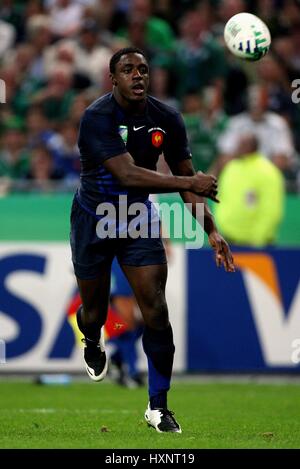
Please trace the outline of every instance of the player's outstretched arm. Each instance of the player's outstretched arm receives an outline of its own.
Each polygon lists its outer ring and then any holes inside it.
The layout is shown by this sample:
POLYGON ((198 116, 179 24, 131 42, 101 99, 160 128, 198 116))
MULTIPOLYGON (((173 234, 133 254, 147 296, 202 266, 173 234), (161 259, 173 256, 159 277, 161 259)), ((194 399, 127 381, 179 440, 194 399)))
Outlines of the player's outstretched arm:
POLYGON ((125 187, 132 188, 141 188, 153 193, 183 192, 187 191, 204 196, 218 202, 216 198, 217 190, 217 181, 215 177, 210 175, 206 175, 200 172, 196 174, 184 175, 167 175, 136 166, 133 159, 129 153, 125 153, 106 160, 103 164, 108 171, 125 187))
MULTIPOLYGON (((234 260, 229 246, 225 239, 219 233, 215 223, 214 218, 206 202, 202 196, 189 192, 181 192, 181 196, 184 202, 192 205, 192 213, 195 218, 197 214, 196 207, 196 203, 204 203, 204 229, 208 236, 209 242, 215 253, 216 264, 219 268, 222 264, 227 272, 235 272, 234 260)), ((192 176, 195 172, 191 160, 183 160, 170 168, 173 174, 187 176, 192 176)), ((201 219, 197 221, 201 223, 201 219)))

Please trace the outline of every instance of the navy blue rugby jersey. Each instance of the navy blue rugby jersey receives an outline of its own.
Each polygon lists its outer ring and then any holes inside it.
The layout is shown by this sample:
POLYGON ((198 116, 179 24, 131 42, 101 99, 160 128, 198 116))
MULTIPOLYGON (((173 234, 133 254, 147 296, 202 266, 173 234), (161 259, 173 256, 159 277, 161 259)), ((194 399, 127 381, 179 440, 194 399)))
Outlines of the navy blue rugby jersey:
POLYGON ((103 166, 103 162, 112 157, 129 152, 138 166, 152 170, 156 170, 156 165, 160 154, 163 153, 166 161, 170 163, 187 159, 191 157, 184 125, 180 114, 175 110, 152 97, 148 96, 144 114, 136 116, 129 114, 119 106, 111 92, 98 99, 87 108, 81 120, 78 141, 81 163, 81 183, 77 195, 80 204, 89 211, 94 212, 99 203, 104 202, 118 203, 120 195, 128 195, 127 203, 145 201, 150 194, 140 189, 127 189, 121 186, 116 178, 103 166))

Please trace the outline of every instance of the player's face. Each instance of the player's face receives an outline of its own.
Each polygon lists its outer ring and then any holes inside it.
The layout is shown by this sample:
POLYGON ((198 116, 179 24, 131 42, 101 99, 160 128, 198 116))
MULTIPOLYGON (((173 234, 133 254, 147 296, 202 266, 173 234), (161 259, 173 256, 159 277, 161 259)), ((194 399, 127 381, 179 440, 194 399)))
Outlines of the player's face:
POLYGON ((115 72, 112 76, 113 85, 116 86, 122 98, 128 101, 140 101, 145 99, 149 84, 149 68, 146 60, 141 54, 135 53, 128 53, 130 54, 123 55, 117 64, 115 72))

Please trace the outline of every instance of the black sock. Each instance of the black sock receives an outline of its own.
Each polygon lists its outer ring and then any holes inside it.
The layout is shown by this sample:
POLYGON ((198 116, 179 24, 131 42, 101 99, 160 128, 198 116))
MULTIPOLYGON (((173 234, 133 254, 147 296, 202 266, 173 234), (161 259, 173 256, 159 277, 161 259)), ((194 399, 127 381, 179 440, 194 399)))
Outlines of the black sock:
POLYGON ((173 335, 171 325, 169 325, 165 330, 158 330, 152 329, 146 326, 143 335, 143 345, 148 361, 148 375, 149 387, 150 405, 151 409, 158 408, 167 408, 167 393, 170 388, 170 384, 173 364, 173 360, 175 348, 173 342, 173 335))
POLYGON ((77 320, 77 324, 79 329, 85 337, 86 340, 88 341, 86 345, 91 344, 98 344, 99 342, 101 329, 100 327, 95 330, 95 324, 89 325, 88 326, 84 325, 83 324, 82 318, 83 310, 83 306, 81 305, 78 309, 76 314, 77 320))

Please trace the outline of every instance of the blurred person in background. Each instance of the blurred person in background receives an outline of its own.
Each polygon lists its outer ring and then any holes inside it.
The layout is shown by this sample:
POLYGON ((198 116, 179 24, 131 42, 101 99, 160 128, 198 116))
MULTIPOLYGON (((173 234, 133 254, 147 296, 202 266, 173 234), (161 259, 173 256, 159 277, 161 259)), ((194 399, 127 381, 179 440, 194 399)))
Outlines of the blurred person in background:
MULTIPOLYGON (((300 44, 300 23, 292 26, 288 34, 279 37, 273 41, 273 50, 276 56, 278 66, 285 77, 285 90, 284 90, 286 97, 285 99, 286 107, 279 109, 280 113, 288 114, 289 122, 290 122, 293 133, 295 144, 298 154, 300 153, 300 137, 298 129, 300 128, 300 110, 299 106, 291 100, 291 95, 295 88, 294 81, 299 79, 300 75, 300 54, 299 50, 300 44)), ((273 89, 275 84, 273 68, 268 67, 264 67, 259 69, 268 83, 273 84, 273 89), (267 72, 267 78, 265 76, 267 72)), ((275 96, 278 102, 278 90, 275 96)), ((280 91, 284 87, 280 84, 280 91)), ((282 103, 282 97, 279 102, 282 103)), ((296 81, 297 86, 298 88, 298 81, 296 81)))
POLYGON ((257 63, 257 78, 263 85, 267 94, 267 102, 268 110, 277 113, 286 119, 290 126, 293 122, 293 116, 295 107, 291 99, 291 84, 286 69, 276 56, 269 53, 265 58, 257 63))
POLYGON ((102 83, 105 79, 104 75, 109 76, 109 72, 107 64, 113 50, 108 45, 103 42, 101 34, 102 31, 98 22, 92 19, 86 19, 82 24, 80 28, 79 37, 78 41, 76 43, 76 69, 86 74, 90 78, 91 82, 97 85, 101 90, 102 83))
MULTIPOLYGON (((13 41, 19 42, 22 38, 23 34, 23 15, 24 7, 22 3, 11 0, 2 0, 0 4, 0 26, 4 22, 12 28, 13 32, 12 37, 13 35, 13 41)), ((0 42, 0 50, 3 45, 6 44, 6 39, 8 38, 5 33, 4 37, 0 32, 1 41, 0 42)))
POLYGON ((237 14, 248 10, 247 5, 245 0, 221 0, 216 2, 215 9, 216 17, 213 23, 211 28, 213 35, 221 41, 223 41, 224 27, 228 20, 233 16, 237 14))
POLYGON ((224 49, 227 66, 227 71, 224 82, 223 103, 224 112, 229 116, 235 115, 245 111, 247 104, 246 102, 247 90, 249 83, 249 77, 241 60, 234 56, 228 49, 224 49))
POLYGON ((176 82, 175 96, 179 99, 189 93, 201 92, 205 86, 212 86, 216 88, 216 92, 221 96, 223 95, 224 81, 226 75, 227 69, 224 51, 220 45, 214 38, 210 31, 210 24, 207 24, 201 10, 194 9, 187 12, 180 21, 180 35, 176 43, 172 65, 172 73, 176 82))
POLYGON ((35 58, 35 49, 30 43, 25 42, 19 44, 16 48, 10 51, 6 56, 4 62, 5 65, 14 67, 16 75, 16 89, 11 101, 11 105, 14 113, 24 118, 31 104, 31 97, 37 92, 42 89, 44 85, 44 81, 32 73, 32 68, 35 58))
POLYGON ((3 134, 1 138, 0 149, 0 178, 4 177, 12 180, 21 179, 26 176, 29 166, 29 153, 26 147, 26 134, 23 121, 16 116, 10 116, 3 124, 2 128, 3 134))
POLYGON ((38 105, 42 107, 43 111, 51 123, 61 122, 68 117, 71 105, 75 96, 75 92, 72 86, 73 84, 73 67, 66 64, 58 64, 49 74, 47 85, 44 88, 32 95, 31 100, 31 105, 38 105))
POLYGON ((179 101, 171 94, 170 89, 170 83, 171 79, 170 70, 166 66, 153 65, 152 70, 150 81, 150 93, 156 98, 168 105, 178 110, 180 106, 179 101))
POLYGON ((196 171, 200 171, 207 172, 218 156, 218 151, 217 142, 219 137, 225 129, 227 124, 228 118, 227 116, 214 97, 215 88, 206 88, 201 95, 197 94, 188 94, 183 97, 182 106, 183 117, 186 127, 190 145, 192 156, 193 165, 196 171))
POLYGON ((7 52, 13 45, 15 40, 16 32, 14 26, 0 19, 0 60, 4 57, 7 52))
POLYGON ((237 156, 226 165, 219 177, 219 197, 222 202, 215 207, 214 213, 221 232, 233 245, 247 245, 255 247, 263 247, 275 244, 278 229, 283 216, 284 198, 284 180, 280 170, 258 150, 259 144, 257 137, 253 134, 244 134, 239 137, 236 152, 237 156))
MULTIPOLYGON (((150 61, 155 55, 155 50, 153 44, 148 44, 147 33, 147 23, 146 18, 138 14, 133 13, 128 17, 126 31, 126 37, 127 43, 133 46, 140 48, 146 52, 150 61)), ((155 48, 158 46, 156 44, 155 48)))
POLYGON ((280 14, 279 16, 280 20, 280 24, 282 28, 282 30, 287 31, 289 32, 291 28, 292 28, 294 24, 300 24, 300 7, 299 0, 284 0, 281 4, 280 14))
POLYGON ((0 67, 0 76, 5 84, 5 106, 0 106, 0 129, 2 128, 4 123, 5 119, 13 115, 14 114, 13 105, 14 97, 17 91, 18 84, 17 79, 17 68, 15 64, 0 67))
POLYGON ((93 100, 95 99, 96 95, 92 95, 89 93, 85 91, 83 91, 75 96, 71 106, 70 108, 69 117, 70 122, 71 122, 78 127, 79 127, 80 123, 80 120, 84 111, 93 100))
POLYGON ((54 161, 51 153, 45 145, 40 145, 32 149, 30 157, 30 163, 29 170, 26 176, 27 181, 30 182, 30 188, 34 191, 39 191, 43 192, 52 191, 56 189, 56 183, 63 179, 63 173, 57 169, 55 167, 54 161))
POLYGON ((35 53, 33 61, 31 65, 31 75, 43 81, 47 78, 45 66, 45 62, 46 54, 50 47, 53 39, 53 35, 51 31, 50 20, 48 16, 44 14, 36 14, 29 17, 26 23, 27 38, 29 43, 33 48, 35 53))
POLYGON ((214 167, 215 174, 218 174, 225 164, 233 158, 241 135, 246 132, 254 134, 258 140, 259 150, 265 157, 269 159, 283 172, 289 171, 293 169, 295 162, 295 148, 293 143, 292 134, 288 124, 284 118, 274 112, 268 111, 268 96, 266 87, 261 85, 253 85, 248 90, 248 110, 230 118, 228 124, 226 131, 220 136, 218 144, 220 155, 214 167))
POLYGON ((78 127, 71 122, 67 121, 62 124, 59 130, 58 137, 59 142, 58 142, 54 156, 55 156, 55 164, 58 169, 63 173, 65 183, 76 184, 79 182, 80 167, 79 154, 79 149, 77 143, 77 137, 78 127))
POLYGON ((105 75, 108 76, 108 71, 107 62, 111 54, 111 50, 109 46, 103 42, 101 34, 102 32, 98 22, 94 19, 90 18, 82 21, 79 31, 77 36, 73 38, 63 39, 56 42, 47 50, 45 61, 45 66, 48 73, 50 73, 54 66, 59 62, 65 62, 71 64, 74 76, 80 75, 86 77, 89 81, 88 86, 95 85, 101 89, 102 83, 105 79, 105 75))
POLYGON ((246 106, 245 101, 245 96, 249 78, 245 69, 245 63, 232 54, 225 45, 224 40, 224 27, 228 20, 233 16, 244 11, 248 10, 246 2, 243 0, 221 0, 216 4, 215 13, 215 19, 212 23, 210 29, 213 36, 221 46, 225 55, 226 71, 224 78, 223 91, 223 96, 224 100, 223 107, 228 115, 234 115, 245 110, 246 106))
POLYGON ((48 2, 48 11, 50 19, 50 24, 51 30, 56 39, 64 37, 73 37, 78 33, 83 15, 84 11, 83 5, 78 2, 69 0, 56 0, 52 2, 48 2))
POLYGON ((36 105, 30 107, 26 116, 27 140, 27 144, 28 148, 32 148, 40 144, 44 144, 50 149, 55 150, 59 142, 58 137, 58 133, 54 131, 50 123, 41 106, 36 105))
POLYGON ((221 0, 218 4, 218 17, 219 17, 221 21, 223 26, 226 26, 225 25, 230 18, 235 15, 244 11, 247 11, 247 1, 243 0, 221 0))
POLYGON ((297 177, 297 173, 300 174, 300 161, 299 157, 300 149, 300 138, 298 130, 300 126, 300 108, 292 100, 291 82, 289 78, 287 69, 283 63, 276 57, 269 53, 264 59, 258 63, 257 70, 258 77, 266 88, 268 104, 268 110, 281 116, 285 119, 292 135, 292 140, 295 147, 293 162, 289 165, 283 168, 284 175, 286 180, 287 188, 289 192, 296 192, 298 188, 297 177))
POLYGON ((257 0, 255 7, 255 14, 267 24, 270 31, 271 36, 273 40, 279 35, 286 31, 286 27, 282 23, 281 14, 282 16, 282 9, 285 2, 280 2, 280 5, 277 0, 257 0))
POLYGON ((296 20, 291 24, 289 29, 283 34, 276 38, 273 42, 273 51, 277 56, 283 66, 287 69, 290 81, 299 77, 300 69, 300 53, 299 49, 300 45, 300 18, 298 23, 296 20))
POLYGON ((150 59, 153 54, 161 56, 165 61, 169 62, 172 51, 173 52, 175 36, 173 31, 168 22, 161 18, 155 17, 151 0, 131 0, 128 4, 128 8, 124 26, 118 29, 117 36, 122 37, 130 42, 130 34, 132 39, 135 38, 135 42, 143 40, 143 47, 146 52, 150 52, 150 59))

